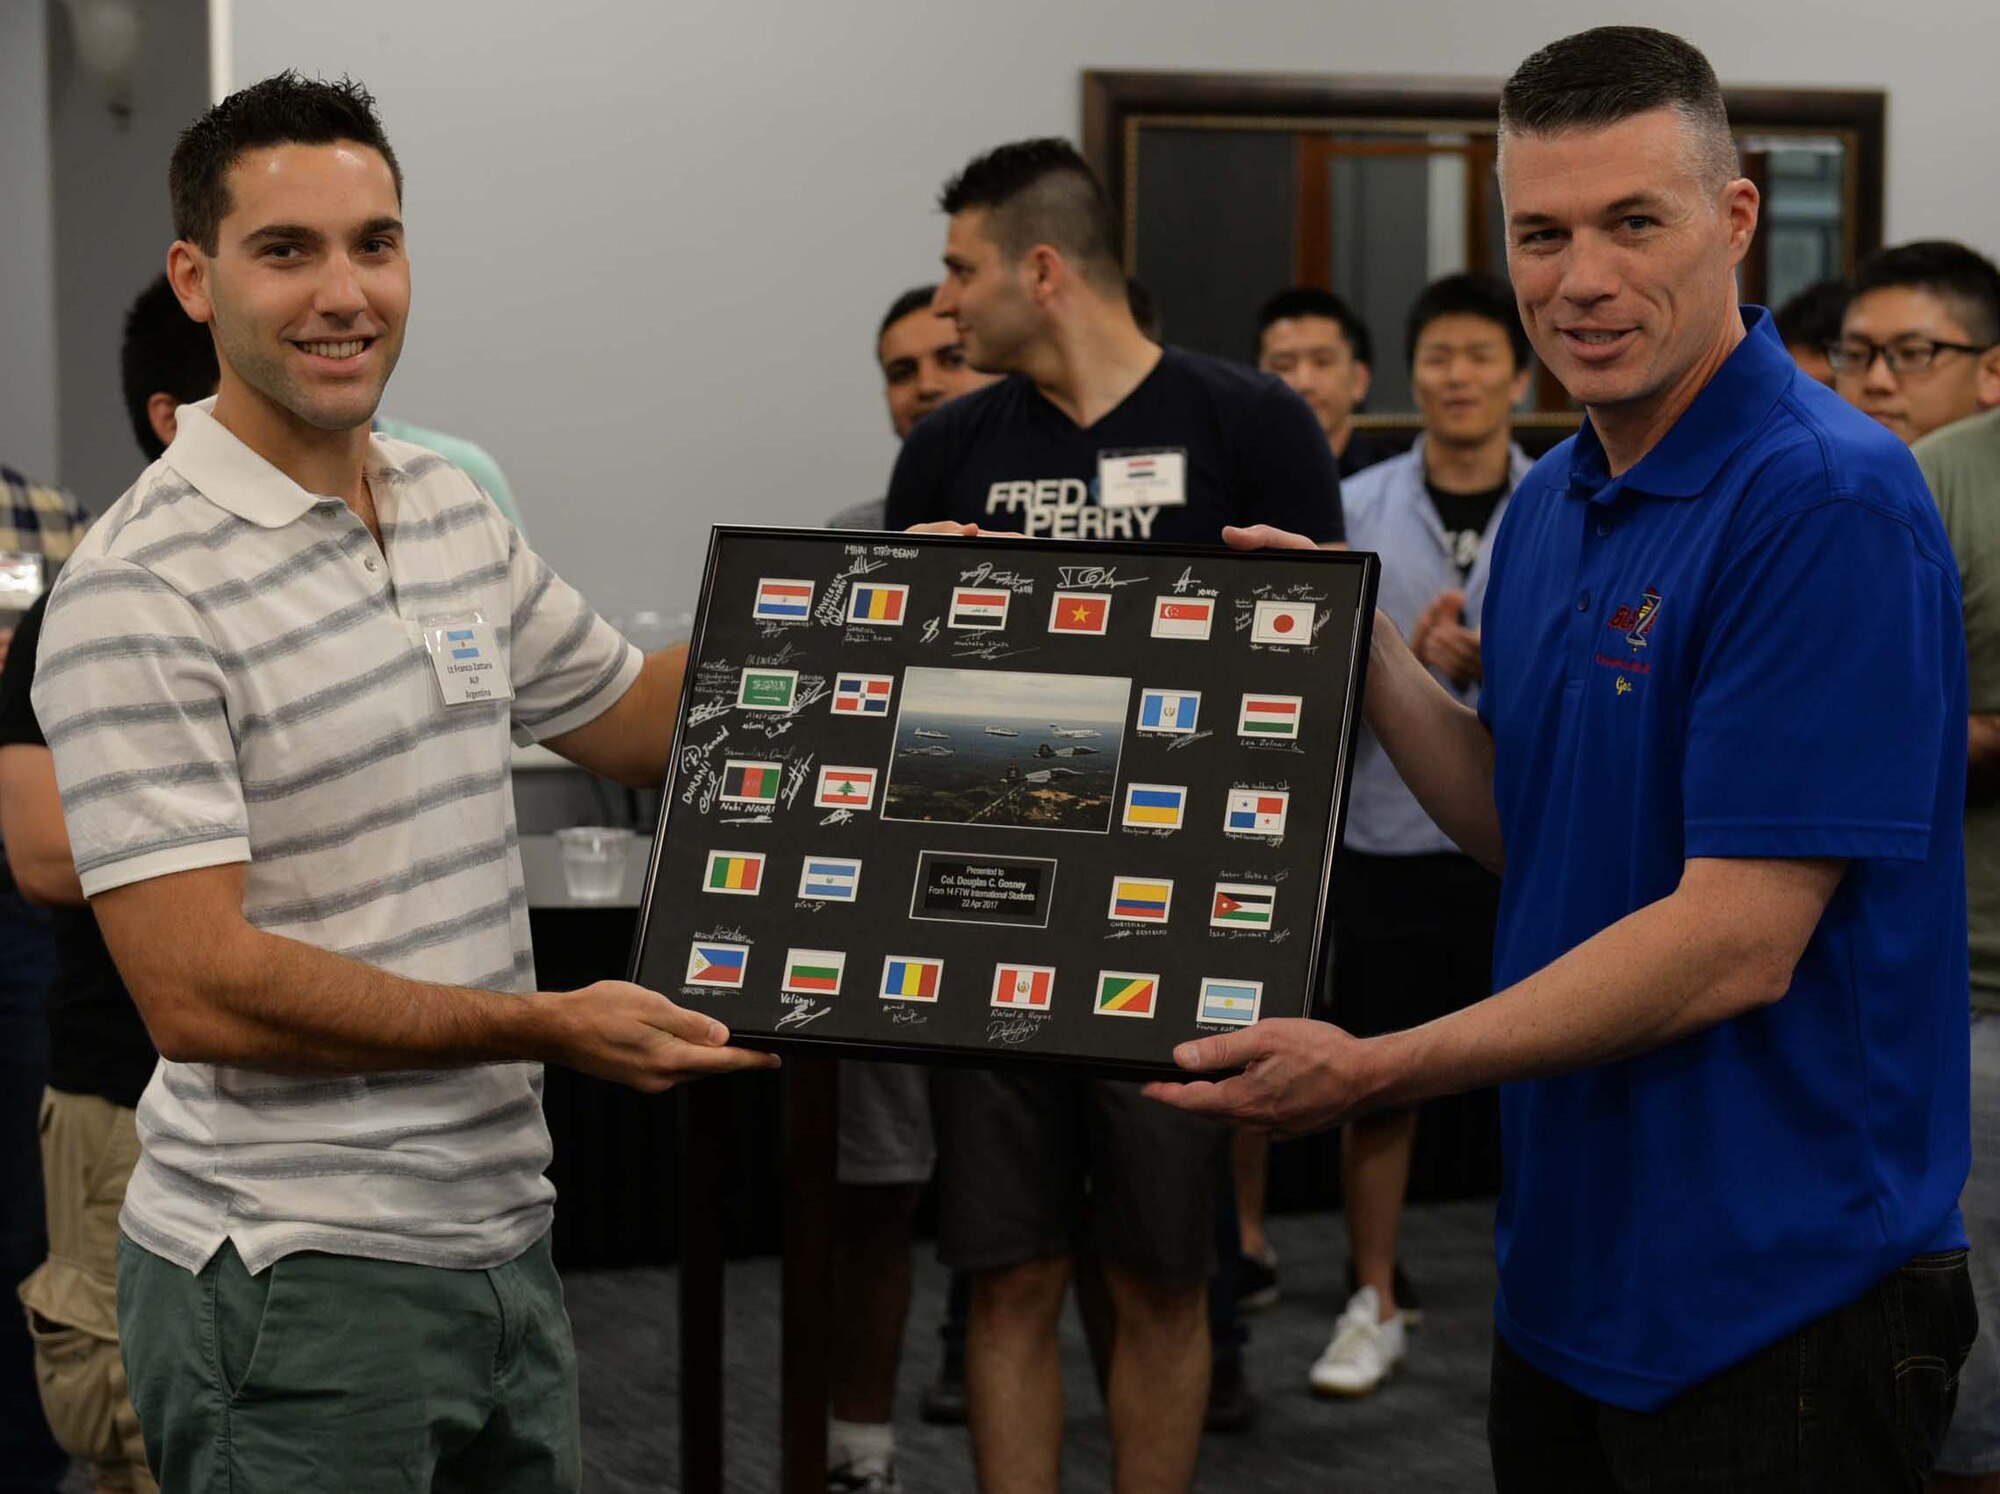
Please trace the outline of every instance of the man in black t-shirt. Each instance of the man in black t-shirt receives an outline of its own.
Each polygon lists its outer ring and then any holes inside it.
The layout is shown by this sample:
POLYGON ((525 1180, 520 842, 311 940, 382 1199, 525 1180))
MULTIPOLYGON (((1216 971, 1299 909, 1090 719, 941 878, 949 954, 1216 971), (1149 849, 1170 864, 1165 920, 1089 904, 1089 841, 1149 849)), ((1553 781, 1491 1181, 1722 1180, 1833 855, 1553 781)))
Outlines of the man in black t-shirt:
MULTIPOLYGON (((944 521, 1053 537, 1220 543, 1223 526, 1264 522, 1297 528, 1327 543, 1340 539, 1339 479, 1331 450, 1305 403, 1275 378, 1204 356, 1158 346, 1135 325, 1115 247, 1115 222, 1099 185, 1068 143, 1044 139, 1002 147, 975 161, 945 189, 947 275, 933 304, 957 326, 971 366, 1008 377, 936 409, 910 432, 894 471, 886 509, 889 527, 944 521)), ((1101 1262, 1116 1321, 1107 1396, 1119 1487, 1184 1488, 1192 1481, 1210 1369, 1204 1296, 1213 1258, 1211 1211, 1226 1153, 1226 1134, 1146 1103, 1135 1086, 1039 1072, 940 1071, 937 1083, 941 1255, 975 1274, 967 1367, 968 1408, 982 1487, 1056 1488, 1063 1414, 1056 1327, 1076 1254, 1086 1251, 1101 1262)))

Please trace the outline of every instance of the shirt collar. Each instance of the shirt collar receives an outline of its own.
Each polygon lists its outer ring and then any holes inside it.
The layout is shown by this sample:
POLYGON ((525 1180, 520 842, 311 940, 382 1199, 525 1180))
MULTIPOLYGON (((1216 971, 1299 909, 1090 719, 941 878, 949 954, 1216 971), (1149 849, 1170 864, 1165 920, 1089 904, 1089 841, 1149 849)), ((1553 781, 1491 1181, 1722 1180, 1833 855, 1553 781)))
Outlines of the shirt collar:
POLYGON ((1740 308, 1746 335, 1657 445, 1618 479, 1612 480, 1600 441, 1586 416, 1572 449, 1569 482, 1571 495, 1609 504, 1627 489, 1663 498, 1692 498, 1706 492, 1725 463, 1753 436, 1799 372, 1778 335, 1768 310, 1747 304, 1740 308))
MULTIPOLYGON (((214 395, 206 399, 177 407, 177 433, 165 456, 167 464, 211 502, 244 520, 266 528, 281 528, 299 519, 320 501, 340 501, 311 493, 254 451, 213 417, 214 395)), ((395 480, 402 471, 371 431, 367 460, 368 472, 395 480)))

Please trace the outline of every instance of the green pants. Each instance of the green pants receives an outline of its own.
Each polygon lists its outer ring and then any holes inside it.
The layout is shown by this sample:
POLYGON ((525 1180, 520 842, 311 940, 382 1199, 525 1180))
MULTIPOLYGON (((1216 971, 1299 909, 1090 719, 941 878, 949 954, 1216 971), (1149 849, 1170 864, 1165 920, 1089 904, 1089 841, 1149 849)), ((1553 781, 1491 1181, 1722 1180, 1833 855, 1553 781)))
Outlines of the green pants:
POLYGON ((491 1270, 452 1270, 314 1253, 291 1254, 253 1277, 228 1243, 196 1275, 121 1236, 118 1248, 118 1314, 126 1368, 151 1465, 165 1494, 380 1494, 425 1491, 485 1494, 563 1494, 580 1486, 576 1365, 569 1324, 546 1237, 514 1260, 491 1270))

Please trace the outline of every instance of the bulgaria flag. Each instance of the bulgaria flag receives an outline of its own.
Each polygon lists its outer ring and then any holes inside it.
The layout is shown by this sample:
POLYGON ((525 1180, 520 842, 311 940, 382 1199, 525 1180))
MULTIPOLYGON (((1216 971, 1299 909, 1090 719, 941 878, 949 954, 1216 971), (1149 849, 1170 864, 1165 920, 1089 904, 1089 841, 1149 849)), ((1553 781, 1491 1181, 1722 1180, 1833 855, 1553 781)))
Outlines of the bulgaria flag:
POLYGON ((833 995, 838 993, 844 968, 845 952, 807 949, 790 949, 787 954, 785 978, 782 987, 784 993, 833 995))
POLYGON ((995 1008, 1030 1011, 1047 1011, 1050 1005, 1055 971, 1053 967, 1014 966, 1002 964, 996 967, 991 1006, 995 1008))

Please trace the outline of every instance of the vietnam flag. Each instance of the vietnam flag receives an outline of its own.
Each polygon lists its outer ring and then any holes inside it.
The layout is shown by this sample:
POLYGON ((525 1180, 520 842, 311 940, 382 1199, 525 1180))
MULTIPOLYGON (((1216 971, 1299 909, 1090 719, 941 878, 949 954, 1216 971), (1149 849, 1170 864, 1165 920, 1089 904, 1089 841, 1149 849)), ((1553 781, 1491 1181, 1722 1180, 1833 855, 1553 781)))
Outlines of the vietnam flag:
POLYGON ((1110 593, 1057 592, 1053 600, 1049 628, 1050 632, 1102 635, 1107 631, 1110 593))

